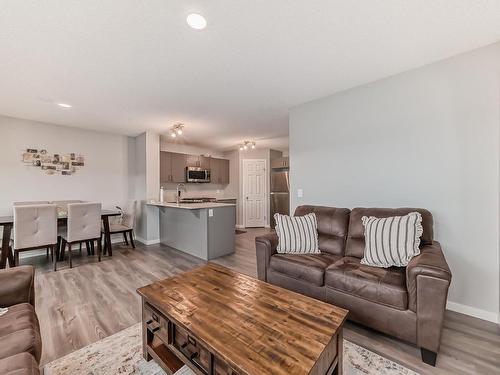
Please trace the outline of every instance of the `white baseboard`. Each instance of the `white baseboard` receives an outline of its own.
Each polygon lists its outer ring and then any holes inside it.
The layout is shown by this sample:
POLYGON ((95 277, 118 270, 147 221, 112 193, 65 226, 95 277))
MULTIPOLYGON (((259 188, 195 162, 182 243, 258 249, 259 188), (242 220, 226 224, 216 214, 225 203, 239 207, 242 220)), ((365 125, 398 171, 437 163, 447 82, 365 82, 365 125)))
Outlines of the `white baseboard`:
POLYGON ((145 245, 149 245, 158 244, 160 243, 160 239, 148 240, 142 239, 144 238, 138 237, 136 235, 135 240, 139 242, 140 242, 145 245))
POLYGON ((234 226, 238 229, 245 229, 245 226, 243 225, 238 224, 234 226))
POLYGON ((477 318, 495 323, 500 325, 500 316, 496 313, 480 309, 470 306, 448 301, 447 304, 447 309, 456 312, 472 316, 477 318))

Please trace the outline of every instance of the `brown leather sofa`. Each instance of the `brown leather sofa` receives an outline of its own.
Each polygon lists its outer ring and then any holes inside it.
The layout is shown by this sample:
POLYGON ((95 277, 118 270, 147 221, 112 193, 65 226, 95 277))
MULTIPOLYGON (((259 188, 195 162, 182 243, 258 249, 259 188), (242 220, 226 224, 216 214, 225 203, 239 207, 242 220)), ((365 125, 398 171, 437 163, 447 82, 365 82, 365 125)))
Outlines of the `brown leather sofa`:
POLYGON ((439 244, 433 238, 433 219, 431 213, 425 209, 403 208, 396 209, 380 208, 356 208, 352 209, 312 206, 299 206, 294 215, 299 216, 314 212, 317 217, 320 254, 276 254, 278 239, 274 232, 256 238, 257 270, 259 279, 344 308, 349 310, 349 319, 398 338, 416 344, 421 350, 423 361, 434 366, 439 348, 443 321, 451 273, 439 244), (386 269, 368 266, 360 263, 365 248, 364 229, 361 220, 362 216, 372 216, 379 217, 400 216, 415 211, 421 212, 423 233, 420 246, 421 254, 413 258, 406 268, 394 267, 386 269))
POLYGON ((34 278, 34 269, 30 265, 0 270, 0 307, 8 307, 8 312, 0 317, 0 375, 39 375, 39 363, 42 347, 39 324, 35 311, 34 278))

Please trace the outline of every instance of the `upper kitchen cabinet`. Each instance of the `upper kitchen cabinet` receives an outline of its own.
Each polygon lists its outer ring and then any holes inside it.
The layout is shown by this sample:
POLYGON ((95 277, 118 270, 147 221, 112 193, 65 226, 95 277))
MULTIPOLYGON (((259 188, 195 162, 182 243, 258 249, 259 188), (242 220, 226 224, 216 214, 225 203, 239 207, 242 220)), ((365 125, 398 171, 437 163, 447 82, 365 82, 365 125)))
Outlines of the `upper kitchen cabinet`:
POLYGON ((171 153, 162 151, 160 153, 160 182, 163 183, 167 182, 171 182, 171 170, 172 166, 171 161, 171 153))
POLYGON ((271 168, 275 169, 284 168, 289 168, 289 158, 287 157, 280 157, 282 158, 277 158, 271 161, 271 168))
POLYGON ((187 157, 187 166, 190 167, 199 167, 203 169, 210 169, 210 159, 211 158, 200 155, 201 156, 195 155, 186 155, 187 157))
POLYGON ((201 156, 161 151, 160 154, 160 183, 181 183, 186 182, 186 167, 197 167, 204 169, 211 170, 211 183, 218 184, 229 184, 229 160, 226 159, 212 158, 201 156))
POLYGON ((186 180, 187 154, 173 153, 171 158, 172 162, 172 171, 171 169, 172 182, 179 183, 186 182, 186 180))
POLYGON ((167 183, 169 182, 174 183, 178 183, 185 182, 185 171, 187 159, 187 155, 183 154, 160 151, 160 183, 167 183))
POLYGON ((211 158, 210 161, 211 178, 211 182, 217 184, 229 184, 229 160, 216 158, 211 158))

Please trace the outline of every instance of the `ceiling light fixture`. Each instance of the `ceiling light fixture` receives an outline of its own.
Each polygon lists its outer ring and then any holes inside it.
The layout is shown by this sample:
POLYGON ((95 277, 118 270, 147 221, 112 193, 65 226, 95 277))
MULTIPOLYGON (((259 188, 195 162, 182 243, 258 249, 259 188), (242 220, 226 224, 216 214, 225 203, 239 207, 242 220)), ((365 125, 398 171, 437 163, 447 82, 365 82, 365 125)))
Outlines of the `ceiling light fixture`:
POLYGON ((176 138, 179 134, 179 136, 183 134, 183 132, 184 124, 180 123, 176 123, 170 130, 170 135, 172 138, 176 138))
POLYGON ((256 147, 256 142, 254 141, 244 141, 243 143, 238 145, 240 151, 247 150, 249 149, 247 148, 255 149, 256 147))
POLYGON ((205 18, 199 14, 192 13, 194 14, 189 14, 186 19, 186 21, 190 27, 197 30, 201 30, 205 28, 207 24, 207 22, 205 18))
POLYGON ((72 105, 65 103, 56 103, 57 105, 63 108, 71 108, 72 106, 72 105))

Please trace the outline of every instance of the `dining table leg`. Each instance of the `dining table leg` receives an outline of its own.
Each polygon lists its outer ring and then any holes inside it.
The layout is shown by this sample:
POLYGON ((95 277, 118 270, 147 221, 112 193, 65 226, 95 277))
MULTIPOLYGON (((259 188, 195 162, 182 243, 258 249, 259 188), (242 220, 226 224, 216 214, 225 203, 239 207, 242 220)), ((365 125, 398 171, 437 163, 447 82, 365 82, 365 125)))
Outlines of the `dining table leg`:
POLYGON ((112 252, 111 239, 110 233, 109 220, 108 216, 104 216, 103 219, 104 232, 105 239, 104 254, 106 254, 106 253, 110 256, 112 256, 112 252))
POLYGON ((12 248, 9 246, 10 244, 12 225, 4 225, 3 227, 2 244, 0 262, 0 268, 2 269, 6 267, 8 261, 10 267, 14 267, 14 258, 12 252, 12 248))

